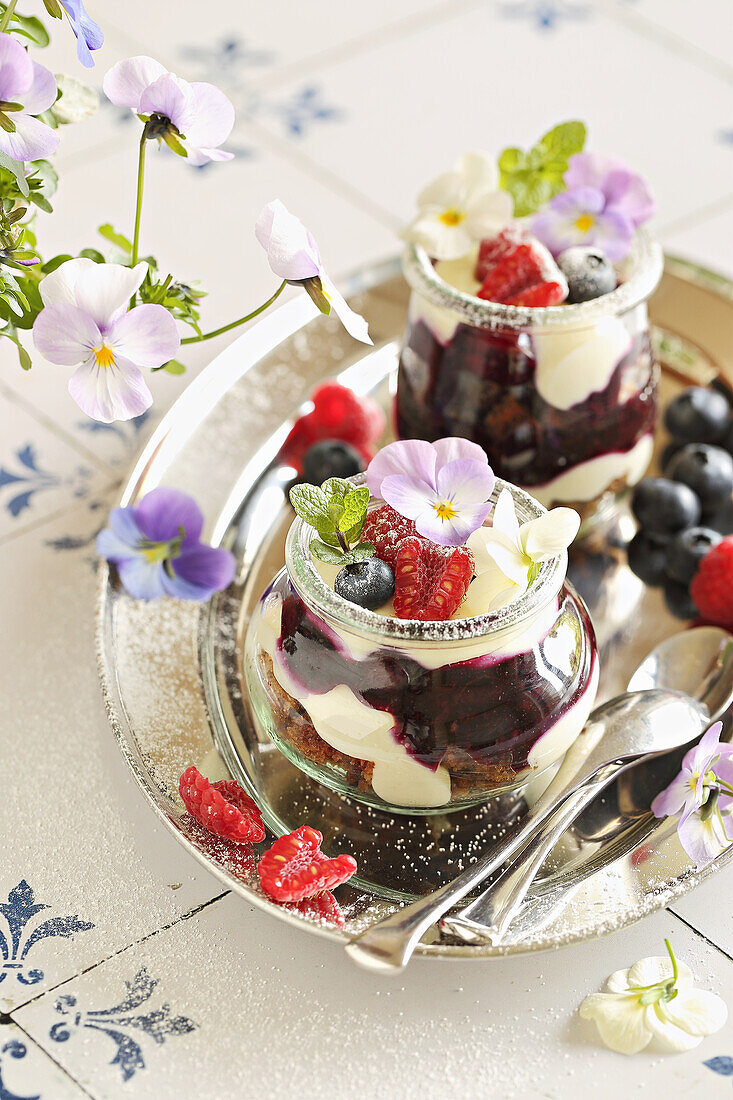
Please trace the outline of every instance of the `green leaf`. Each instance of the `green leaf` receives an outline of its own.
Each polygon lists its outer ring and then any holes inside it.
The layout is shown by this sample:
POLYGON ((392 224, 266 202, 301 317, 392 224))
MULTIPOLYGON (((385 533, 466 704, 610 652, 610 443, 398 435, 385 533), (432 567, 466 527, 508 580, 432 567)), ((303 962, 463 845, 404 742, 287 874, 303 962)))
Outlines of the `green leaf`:
POLYGON ((29 182, 32 184, 37 183, 39 187, 35 188, 47 199, 50 199, 55 193, 58 187, 58 173, 52 164, 46 160, 43 159, 32 162, 29 182))
POLYGON ((291 504, 297 515, 313 526, 319 521, 329 518, 328 508, 329 504, 329 498, 323 490, 310 484, 298 484, 291 487, 289 495, 291 504))
POLYGON ((173 375, 181 375, 185 373, 186 369, 185 365, 176 359, 172 359, 163 365, 162 369, 173 375))
POLYGON ((336 565, 341 563, 343 556, 340 550, 328 545, 321 541, 314 539, 309 546, 312 555, 320 560, 330 564, 336 565))
POLYGON ((341 561, 343 565, 353 564, 367 560, 376 554, 376 549, 373 544, 366 542, 358 543, 358 544, 347 553, 342 556, 341 561))
POLYGON ((498 161, 501 187, 512 195, 514 202, 514 217, 524 217, 535 212, 565 188, 563 177, 567 169, 569 157, 583 150, 586 134, 585 124, 578 121, 570 121, 559 125, 547 132, 527 154, 517 147, 509 147, 502 152, 498 161))
POLYGON ((321 488, 327 497, 338 497, 342 502, 352 488, 351 483, 346 480, 335 477, 331 477, 321 484, 321 488))
POLYGON ((106 261, 104 255, 99 250, 92 248, 87 248, 80 250, 79 257, 87 258, 98 264, 104 264, 106 261))
POLYGON ((342 513, 338 522, 339 529, 343 532, 351 532, 355 527, 359 526, 359 533, 364 522, 370 497, 370 493, 366 485, 349 491, 344 498, 342 513))
POLYGON ((44 6, 49 15, 53 18, 62 19, 62 12, 58 0, 43 0, 44 6))
POLYGON ((48 46, 50 41, 50 36, 44 25, 40 19, 32 16, 28 17, 14 13, 11 20, 9 31, 17 34, 32 41, 38 48, 44 48, 48 46))
POLYGON ((66 74, 56 74, 57 85, 59 90, 59 97, 49 112, 52 116, 56 125, 62 125, 76 123, 92 116, 97 110, 99 106, 99 94, 95 89, 83 82, 66 74))
POLYGON ((4 168, 11 173, 15 180, 19 190, 25 198, 29 197, 30 190, 23 163, 12 158, 0 151, 0 168, 4 168))
POLYGON ((340 521, 344 513, 344 504, 343 499, 337 496, 333 496, 329 502, 328 511, 329 517, 335 528, 340 526, 340 521))
POLYGON ((110 223, 106 223, 98 227, 98 233, 105 239, 111 243, 121 251, 126 253, 131 254, 132 250, 132 244, 130 240, 122 234, 116 231, 110 223))

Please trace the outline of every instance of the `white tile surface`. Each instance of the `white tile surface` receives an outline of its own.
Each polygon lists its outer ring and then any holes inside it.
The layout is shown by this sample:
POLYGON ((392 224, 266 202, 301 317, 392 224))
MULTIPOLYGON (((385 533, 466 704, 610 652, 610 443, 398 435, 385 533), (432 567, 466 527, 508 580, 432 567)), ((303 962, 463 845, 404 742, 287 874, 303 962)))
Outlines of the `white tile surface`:
MULTIPOLYGON (((357 1086, 360 1096, 439 1100, 458 1094, 472 1100, 542 1096, 555 1099, 592 1094, 600 1100, 618 1100, 620 1058, 601 1047, 593 1026, 577 1017, 576 1010, 585 995, 600 988, 608 974, 648 954, 663 954, 665 935, 705 986, 733 997, 733 966, 670 915, 660 914, 607 940, 540 955, 472 963, 418 961, 393 981, 356 969, 334 945, 296 932, 252 910, 231 895, 192 918, 122 954, 18 1012, 18 1019, 33 1037, 98 1097, 184 1095, 193 1074, 214 1095, 256 1096, 258 1081, 273 1100, 288 1100, 302 1088, 330 1100, 357 1086), (160 1050, 136 1031, 146 1065, 123 1087, 118 1066, 105 1065, 112 1049, 109 1038, 84 1026, 56 1050, 49 1031, 64 1016, 56 1008, 58 992, 76 998, 76 1012, 116 1005, 125 984, 144 969, 161 983, 141 1012, 166 1000, 173 1014, 186 1016, 196 1029, 168 1038, 160 1050)), ((643 1054, 633 1060, 633 1089, 654 1088, 654 1094, 696 1095, 716 1080, 701 1061, 729 1048, 724 1036, 717 1036, 685 1055, 665 1058, 643 1054)))
MULTIPOLYGON (((726 210, 719 214, 704 218, 689 225, 674 229, 662 236, 663 243, 668 250, 696 261, 719 271, 723 274, 733 278, 733 195, 726 210)), ((730 147, 731 164, 733 168, 733 143, 730 147)))
POLYGON ((42 1096, 51 1097, 55 1100, 77 1100, 89 1094, 84 1091, 14 1023, 0 1024, 0 1095, 5 1100, 34 1100, 42 1096))

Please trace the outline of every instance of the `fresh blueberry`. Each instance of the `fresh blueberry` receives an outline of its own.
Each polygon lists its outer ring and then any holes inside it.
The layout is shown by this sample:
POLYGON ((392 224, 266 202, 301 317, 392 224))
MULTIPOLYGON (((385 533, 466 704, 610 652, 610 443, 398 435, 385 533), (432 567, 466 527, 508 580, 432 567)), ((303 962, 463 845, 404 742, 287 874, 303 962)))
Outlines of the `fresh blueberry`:
POLYGON ((647 585, 654 588, 664 583, 667 559, 667 553, 666 546, 652 539, 644 531, 639 531, 627 546, 628 563, 633 573, 647 585))
POLYGON ((666 469, 672 459, 682 448, 685 444, 672 440, 663 447, 660 457, 660 466, 663 472, 666 472, 666 469))
POLYGON ((733 454, 733 418, 729 422, 725 432, 721 439, 718 441, 720 446, 724 448, 728 453, 733 454))
POLYGON ((705 514, 712 514, 722 508, 730 499, 733 492, 733 457, 721 448, 706 444, 688 444, 672 459, 666 471, 669 478, 688 487, 697 495, 705 514))
POLYGON ((660 539, 669 539, 681 531, 698 523, 701 513, 700 503, 696 495, 687 485, 664 478, 650 478, 642 481, 635 487, 631 504, 632 510, 642 528, 649 534, 655 535, 660 539))
POLYGON ((664 587, 664 596, 666 605, 671 614, 680 619, 688 620, 697 618, 699 613, 690 595, 688 586, 673 580, 668 580, 664 587))
POLYGON ((306 451, 303 462, 303 478, 307 483, 319 486, 330 477, 347 478, 364 470, 364 462, 358 451, 346 442, 335 439, 326 439, 315 444, 306 451))
POLYGON ((733 391, 727 382, 722 377, 718 376, 710 382, 710 388, 716 392, 721 394, 726 400, 731 408, 733 408, 733 391))
POLYGON ((573 304, 595 299, 614 290, 617 285, 616 274, 612 265, 603 252, 596 248, 577 246, 565 250, 558 256, 557 263, 567 280, 569 289, 567 301, 573 304))
POLYGON ((675 440, 687 443, 711 443, 720 440, 727 430, 730 412, 728 403, 721 393, 703 387, 693 387, 681 393, 671 401, 667 407, 664 418, 666 427, 675 440))
POLYGON ((395 593, 395 580, 392 568, 385 562, 375 557, 371 557, 365 561, 346 566, 337 574, 334 586, 336 593, 348 601, 370 610, 375 610, 389 601, 395 593))
POLYGON ((722 536, 716 531, 707 527, 692 527, 680 533, 668 546, 666 570, 668 577, 684 585, 689 585, 693 578, 703 558, 709 550, 720 542, 722 536))
POLYGON ((726 536, 733 534, 733 500, 729 500, 720 510, 712 514, 706 519, 707 525, 721 535, 726 536))

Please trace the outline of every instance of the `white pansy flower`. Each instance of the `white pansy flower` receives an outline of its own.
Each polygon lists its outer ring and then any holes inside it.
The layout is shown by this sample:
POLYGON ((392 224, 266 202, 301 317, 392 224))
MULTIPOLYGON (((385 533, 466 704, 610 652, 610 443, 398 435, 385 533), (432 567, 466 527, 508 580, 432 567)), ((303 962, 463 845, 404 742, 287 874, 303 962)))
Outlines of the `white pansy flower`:
POLYGON ((467 544, 474 557, 476 577, 470 586, 467 598, 472 608, 481 606, 485 610, 494 610, 518 598, 528 588, 534 566, 564 552, 574 539, 579 529, 580 516, 571 508, 556 508, 541 516, 520 526, 510 490, 502 489, 494 510, 491 526, 480 528, 469 537, 467 544))
POLYGON ((474 243, 497 234, 510 222, 513 211, 513 201, 508 192, 499 189, 497 168, 493 161, 483 153, 469 153, 462 157, 453 171, 443 174, 429 184, 418 197, 419 214, 401 235, 404 239, 421 245, 433 259, 450 260, 461 258, 469 252, 474 243))
POLYGON ((619 1053, 630 1055, 648 1048, 653 1051, 675 1053, 689 1050, 699 1045, 703 1038, 720 1030, 727 1021, 727 1007, 720 997, 708 991, 694 988, 694 976, 687 966, 676 961, 669 942, 665 940, 670 958, 650 957, 642 959, 629 969, 617 971, 608 978, 605 992, 590 994, 581 1004, 579 1012, 582 1018, 594 1021, 606 1046, 619 1053))

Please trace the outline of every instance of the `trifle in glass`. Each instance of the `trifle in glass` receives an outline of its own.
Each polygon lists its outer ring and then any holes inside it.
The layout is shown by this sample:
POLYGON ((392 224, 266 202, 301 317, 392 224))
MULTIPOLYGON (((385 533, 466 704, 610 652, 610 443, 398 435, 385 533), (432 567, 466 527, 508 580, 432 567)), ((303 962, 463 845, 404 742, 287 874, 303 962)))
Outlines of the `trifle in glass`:
MULTIPOLYGON (((251 621, 245 648, 246 678, 257 721, 281 751, 307 774, 334 790, 390 812, 430 814, 476 804, 510 791, 520 791, 558 762, 582 729, 594 700, 598 678, 598 657, 593 629, 585 606, 566 580, 566 550, 538 564, 526 590, 502 606, 484 611, 475 578, 470 581, 464 600, 448 620, 432 621, 397 617, 391 599, 374 611, 347 601, 333 589, 338 567, 316 560, 309 550, 315 531, 301 518, 294 521, 286 542, 285 565, 262 596, 251 621)), ((498 480, 491 497, 494 504, 502 488, 509 491, 520 524, 543 515, 546 511, 525 492, 498 480)), ((370 516, 384 502, 371 499, 370 516)))
POLYGON ((617 265, 618 287, 591 300, 537 307, 503 304, 480 297, 481 257, 478 246, 458 260, 432 261, 421 245, 411 244, 404 255, 404 271, 412 292, 397 385, 396 425, 400 437, 433 440, 446 435, 461 435, 482 445, 496 474, 525 488, 544 505, 571 504, 586 521, 618 493, 641 479, 651 459, 657 404, 657 374, 650 341, 647 300, 662 276, 662 251, 643 229, 637 231, 629 254, 617 265))

